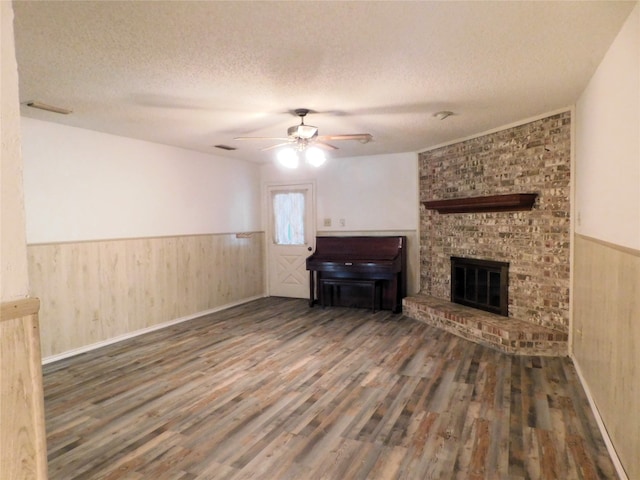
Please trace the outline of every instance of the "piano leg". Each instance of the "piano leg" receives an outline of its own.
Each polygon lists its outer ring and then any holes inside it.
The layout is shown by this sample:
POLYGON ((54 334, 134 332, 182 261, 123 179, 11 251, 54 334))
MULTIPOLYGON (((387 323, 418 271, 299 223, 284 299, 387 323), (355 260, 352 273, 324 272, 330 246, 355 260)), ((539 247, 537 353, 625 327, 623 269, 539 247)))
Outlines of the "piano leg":
POLYGON ((393 313, 402 313, 402 298, 404 297, 403 290, 403 281, 402 272, 399 272, 396 276, 394 283, 395 298, 394 302, 393 313))
POLYGON ((315 292, 314 277, 314 273, 311 269, 309 273, 310 277, 309 282, 310 288, 309 303, 309 307, 313 307, 314 303, 315 303, 314 296, 315 292))

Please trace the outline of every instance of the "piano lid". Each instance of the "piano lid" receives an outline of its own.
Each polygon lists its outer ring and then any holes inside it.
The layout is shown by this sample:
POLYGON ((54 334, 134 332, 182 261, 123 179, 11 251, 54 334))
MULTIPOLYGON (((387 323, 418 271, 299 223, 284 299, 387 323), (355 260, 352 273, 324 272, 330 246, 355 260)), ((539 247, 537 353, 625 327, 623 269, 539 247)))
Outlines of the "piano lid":
POLYGON ((368 259, 391 259, 400 254, 404 246, 404 236, 349 236, 347 237, 316 237, 316 250, 312 257, 320 256, 324 257, 329 256, 336 259, 353 259, 358 258, 363 260, 368 259))

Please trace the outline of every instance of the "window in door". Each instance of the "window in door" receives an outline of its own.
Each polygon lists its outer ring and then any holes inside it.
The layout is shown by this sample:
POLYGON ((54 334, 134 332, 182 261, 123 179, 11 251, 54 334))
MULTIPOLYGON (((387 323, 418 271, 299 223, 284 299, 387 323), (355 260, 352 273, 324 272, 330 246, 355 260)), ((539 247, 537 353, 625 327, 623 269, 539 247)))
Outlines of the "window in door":
POLYGON ((305 193, 301 191, 289 191, 285 192, 273 192, 273 200, 274 242, 277 245, 305 245, 305 193))

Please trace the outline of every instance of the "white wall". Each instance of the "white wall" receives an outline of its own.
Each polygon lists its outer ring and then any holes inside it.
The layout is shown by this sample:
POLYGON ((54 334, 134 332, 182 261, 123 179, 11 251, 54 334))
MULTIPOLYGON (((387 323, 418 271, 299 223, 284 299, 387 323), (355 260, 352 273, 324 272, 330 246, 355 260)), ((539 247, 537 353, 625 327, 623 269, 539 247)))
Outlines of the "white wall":
POLYGON ((260 230, 260 194, 259 167, 255 164, 68 126, 22 117, 27 242, 31 244, 51 242, 253 231, 260 230))
POLYGON ((0 194, 0 233, 1 237, 0 264, 0 297, 3 301, 27 297, 29 289, 25 235, 25 211, 23 193, 23 166, 20 154, 20 132, 17 65, 15 56, 13 32, 13 10, 10 2, 2 2, 0 13, 2 21, 0 47, 1 68, 0 91, 0 132, 1 140, 0 163, 0 177, 1 181, 0 194))
MULTIPOLYGON (((407 286, 409 295, 417 293, 420 288, 419 230, 418 163, 416 152, 363 157, 330 158, 325 165, 315 168, 305 165, 295 170, 284 169, 272 163, 263 166, 261 174, 263 186, 273 183, 284 184, 288 183, 313 182, 316 187, 316 197, 317 211, 316 228, 319 235, 407 235, 407 286), (330 219, 331 226, 324 226, 324 219, 330 219), (339 222, 344 219, 344 226, 339 222)), ((267 220, 266 200, 262 219, 267 220)))
POLYGON ((305 165, 296 170, 288 170, 280 168, 273 163, 262 167, 262 183, 276 183, 297 182, 303 180, 312 180, 316 182, 317 218, 317 230, 325 232, 358 231, 401 231, 406 230, 417 231, 419 223, 417 153, 402 153, 364 157, 338 158, 329 159, 326 164, 316 169, 305 165), (331 219, 331 227, 323 226, 326 218, 331 219), (340 219, 345 219, 345 226, 340 226, 340 219))
POLYGON ((24 478, 45 479, 47 475, 47 457, 38 315, 39 303, 37 298, 26 298, 30 294, 25 229, 25 214, 23 190, 23 164, 20 152, 21 141, 18 87, 18 73, 14 47, 12 2, 0 1, 0 8, 0 138, 0 296, 2 312, 0 316, 0 476, 7 479, 24 478))
POLYGON ((578 217, 575 227, 573 277, 572 355, 590 398, 603 422, 615 453, 614 458, 619 471, 627 471, 621 478, 640 479, 640 381, 637 374, 640 361, 640 273, 640 2, 634 8, 576 105, 575 132, 576 211, 578 217))
POLYGON ((635 249, 640 249, 640 7, 637 4, 576 105, 576 233, 635 249))

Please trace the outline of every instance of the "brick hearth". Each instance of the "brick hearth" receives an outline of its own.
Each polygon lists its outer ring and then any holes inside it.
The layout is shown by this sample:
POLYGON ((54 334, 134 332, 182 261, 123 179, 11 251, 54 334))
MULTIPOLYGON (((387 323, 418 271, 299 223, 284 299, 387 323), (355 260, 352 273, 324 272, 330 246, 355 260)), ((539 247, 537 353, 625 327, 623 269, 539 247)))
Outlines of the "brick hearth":
POLYGON ((426 295, 407 296, 403 301, 403 312, 406 316, 442 329, 469 340, 510 354, 550 356, 566 356, 568 351, 568 337, 567 333, 513 318, 498 315, 457 304, 426 295))

